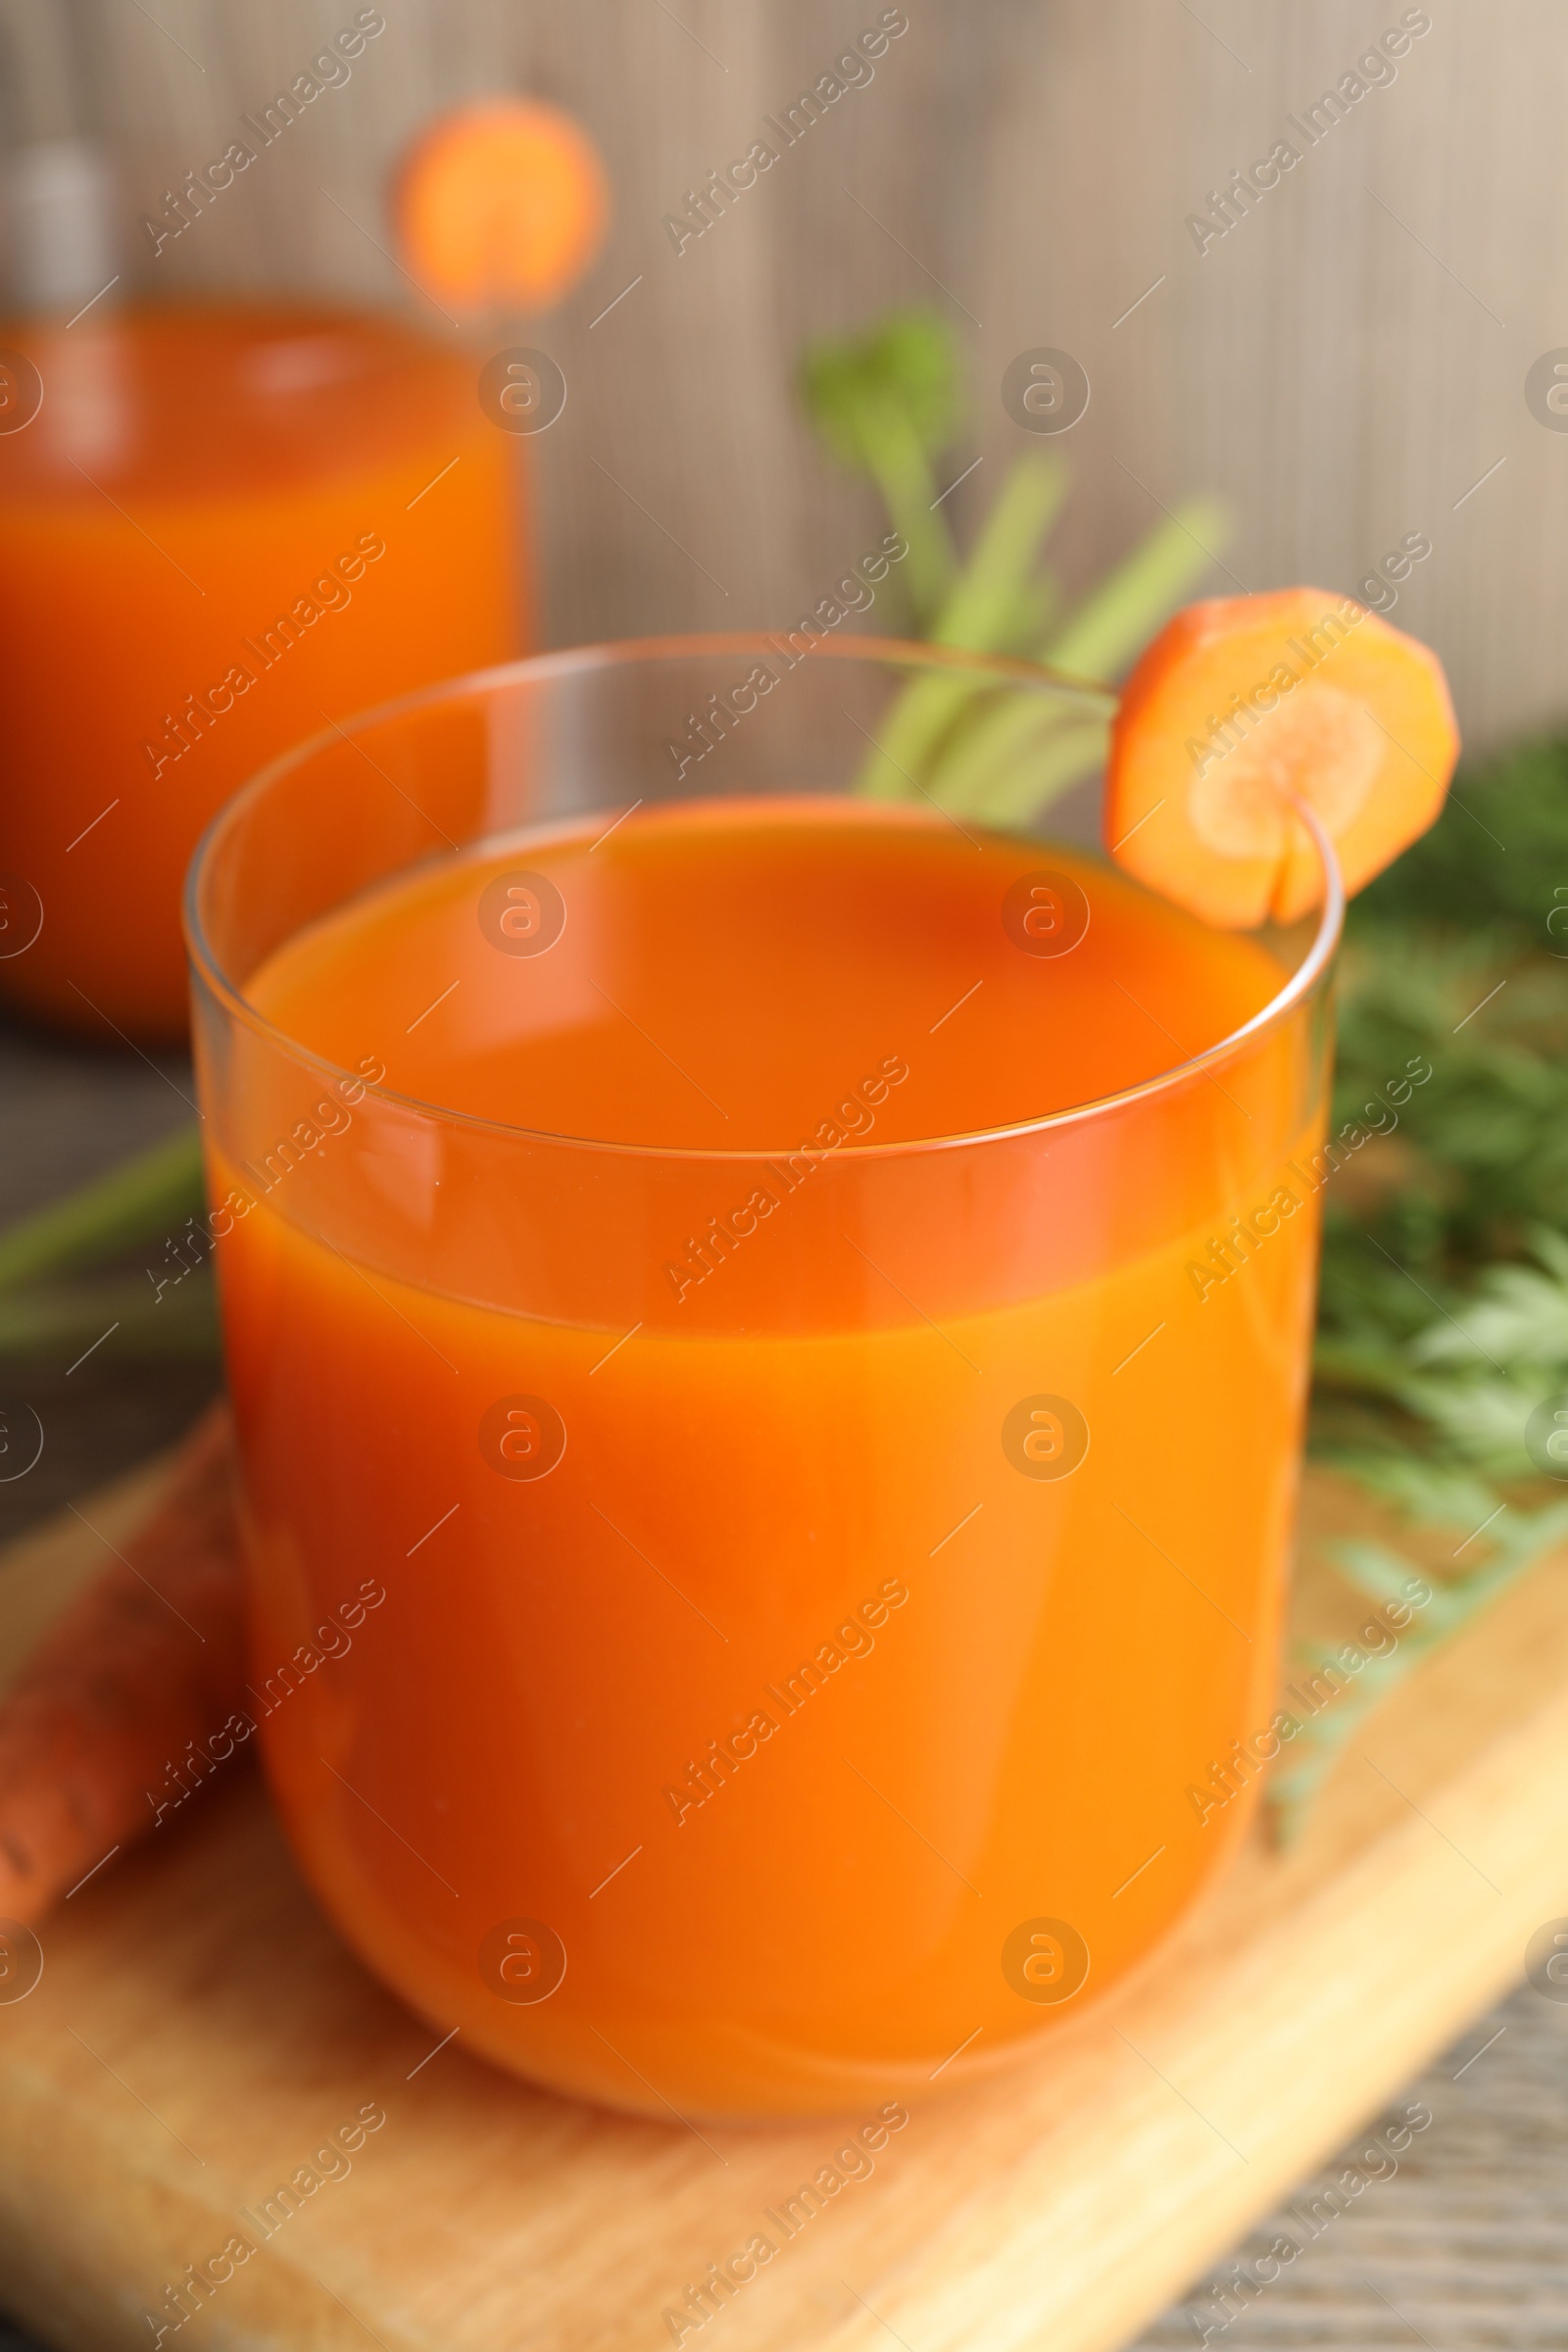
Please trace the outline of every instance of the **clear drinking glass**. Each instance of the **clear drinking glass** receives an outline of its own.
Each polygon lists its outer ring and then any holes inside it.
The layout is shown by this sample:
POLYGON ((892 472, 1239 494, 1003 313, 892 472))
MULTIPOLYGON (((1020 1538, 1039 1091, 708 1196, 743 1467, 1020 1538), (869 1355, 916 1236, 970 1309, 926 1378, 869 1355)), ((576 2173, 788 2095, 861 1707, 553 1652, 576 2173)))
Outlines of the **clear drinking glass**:
POLYGON ((992 825, 1095 750, 1111 699, 1017 663, 887 641, 740 637, 617 645, 549 656, 417 694, 316 739, 261 774, 215 822, 193 865, 186 914, 225 1344, 243 1468, 255 1715, 272 1787, 300 1867, 350 1944, 436 2028, 538 2082, 658 2116, 838 2111, 950 2087, 1038 2042, 1146 1956, 1241 1837, 1269 1733, 1307 1378, 1338 885, 1328 851, 1324 908, 1289 933, 1211 934, 1085 851, 946 820, 931 804, 961 773, 992 825), (625 1006, 638 956, 679 968, 693 935, 678 906, 629 947, 599 879, 684 802, 738 826, 765 794, 850 819, 876 808, 976 877, 1010 859, 1008 891, 930 917, 929 982, 895 1003, 882 1059, 836 1075, 818 1124, 718 1144, 676 1139, 611 1140, 504 1123, 396 1083, 426 1020, 471 1044, 517 968, 625 1006), (447 1011, 410 917, 406 959, 351 1054, 318 1053, 258 1007, 269 961, 396 886, 439 888, 477 844, 496 851, 461 931, 447 1011), (1145 1075, 1098 1099, 1020 1118, 1013 1080, 964 1132, 901 1135, 899 1086, 997 1016, 1017 968, 1045 1009, 998 1071, 1089 1050, 1098 1023, 1149 1021, 1145 1075), (1214 1038, 1194 1040, 1182 991, 1244 976, 1252 1009, 1214 1038), (993 994, 939 1011, 968 923, 993 994), (574 862, 559 907, 539 872, 566 840, 574 862), (1194 1800, 1220 1766, 1240 1793, 1222 1807, 1194 1800))

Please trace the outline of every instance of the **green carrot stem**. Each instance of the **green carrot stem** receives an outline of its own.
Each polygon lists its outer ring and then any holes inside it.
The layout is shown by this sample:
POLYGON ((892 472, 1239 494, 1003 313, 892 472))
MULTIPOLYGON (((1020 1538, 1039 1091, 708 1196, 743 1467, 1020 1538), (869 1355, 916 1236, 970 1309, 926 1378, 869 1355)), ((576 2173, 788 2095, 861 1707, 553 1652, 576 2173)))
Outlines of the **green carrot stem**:
POLYGON ((1043 540, 1054 521, 1068 488, 1068 468, 1054 456, 1027 455, 1018 460, 997 495, 973 552, 947 598, 930 633, 934 642, 969 650, 994 651, 1003 647, 1043 540))
POLYGON ((925 788, 920 777, 932 745, 958 714, 973 692, 972 682, 960 676, 926 674, 915 677, 898 696, 883 720, 877 741, 865 758, 852 788, 858 795, 885 801, 918 797, 925 788))
POLYGON ((918 620, 925 624, 941 608, 956 569, 956 555, 945 518, 935 509, 935 485, 928 459, 911 421, 896 403, 869 403, 860 424, 862 459, 877 485, 895 526, 906 544, 905 582, 918 620))
POLYGON ((1088 598, 1041 649, 1041 659, 1076 677, 1097 678, 1117 674, 1215 560, 1215 548, 1224 546, 1230 534, 1229 511, 1217 500, 1201 497, 1188 500, 1151 533, 1088 598))
MULTIPOLYGON (((1020 695, 1004 696, 970 728, 956 727, 981 689, 968 680, 934 677, 916 681, 896 706, 858 780, 857 790, 878 798, 899 799, 929 770, 931 796, 956 814, 970 810, 998 823, 1018 823, 1096 765, 1104 756, 1105 730, 1071 716, 1072 752, 1023 765, 1024 750, 1045 723, 1062 723, 1062 711, 1020 695)), ((1194 499, 1152 533, 1048 642, 1041 657, 1073 675, 1093 678, 1121 668, 1212 560, 1209 543, 1226 532, 1226 512, 1213 500, 1194 499)), ((1014 603, 1039 536, 1048 527, 1064 486, 1064 468, 1024 459, 1005 482, 975 556, 951 595, 933 633, 942 641, 979 648, 1014 603)))
POLYGON ((68 1268, 82 1267, 110 1259, 130 1245, 167 1228, 172 1232, 204 1205, 199 1132, 192 1126, 122 1163, 47 1207, 19 1220, 0 1233, 0 1289, 68 1268))
POLYGON ((1103 765, 1108 744, 1108 718, 1077 717, 1045 731, 1033 747, 1020 750, 998 766, 967 804, 986 824, 1002 827, 1022 827, 1072 785, 1103 765))
MULTIPOLYGON (((1004 484, 971 558, 946 599, 931 631, 934 642, 984 652, 1006 642, 1044 533, 1049 529, 1066 489, 1066 468, 1057 462, 1027 457, 1019 461, 1004 484)), ((914 679, 894 705, 853 789, 874 799, 901 799, 923 789, 922 776, 941 738, 987 685, 971 677, 932 673, 914 679)))
POLYGON ((28 1287, 0 1293, 0 1362, 49 1362, 61 1368, 107 1339, 104 1357, 136 1358, 208 1355, 217 1351, 218 1334, 214 1288, 209 1272, 200 1268, 159 1294, 146 1278, 119 1277, 99 1282, 28 1287))
MULTIPOLYGON (((1101 709, 1045 692, 1034 694, 1017 690, 993 698, 944 744, 932 777, 933 797, 954 813, 971 812, 997 823, 1020 823, 1051 795, 1044 789, 1044 778, 1055 770, 1039 768, 1043 781, 1039 798, 1031 797, 1026 777, 1036 773, 1043 741, 1065 731, 1090 746, 1090 764, 1104 758, 1109 716, 1108 695, 1101 709)), ((1084 770, 1076 767, 1070 776, 1063 770, 1062 786, 1084 770)))

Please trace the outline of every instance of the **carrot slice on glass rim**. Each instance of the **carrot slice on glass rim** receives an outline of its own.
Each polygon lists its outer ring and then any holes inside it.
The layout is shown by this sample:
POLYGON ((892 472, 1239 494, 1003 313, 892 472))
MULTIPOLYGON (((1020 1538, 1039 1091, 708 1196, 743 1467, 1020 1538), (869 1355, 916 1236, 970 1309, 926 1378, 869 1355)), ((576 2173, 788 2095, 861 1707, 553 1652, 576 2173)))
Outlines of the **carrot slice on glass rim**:
POLYGON ((462 105, 436 117, 416 137, 400 166, 393 204, 406 267, 426 291, 464 311, 506 310, 532 312, 552 307, 575 284, 600 248, 609 213, 608 178, 596 145, 572 116, 542 101, 499 96, 462 105))
POLYGON ((1202 601, 1184 609, 1149 646, 1128 680, 1112 730, 1105 798, 1105 840, 1119 863, 1156 891, 1220 928, 1300 918, 1322 899, 1321 863, 1310 836, 1291 806, 1296 798, 1308 804, 1334 843, 1348 896, 1358 890, 1432 824, 1441 810, 1458 752, 1457 729, 1443 668, 1433 653, 1354 601, 1331 592, 1301 586, 1263 595, 1202 601))

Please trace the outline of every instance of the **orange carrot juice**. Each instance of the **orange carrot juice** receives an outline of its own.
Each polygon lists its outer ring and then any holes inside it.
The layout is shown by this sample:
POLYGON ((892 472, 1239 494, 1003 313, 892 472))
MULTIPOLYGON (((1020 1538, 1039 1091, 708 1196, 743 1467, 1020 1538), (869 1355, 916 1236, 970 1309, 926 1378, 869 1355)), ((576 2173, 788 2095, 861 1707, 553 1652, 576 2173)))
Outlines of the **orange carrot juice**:
POLYGON ((948 2086, 1082 2010, 1150 1949, 1239 1837, 1254 1762, 1222 1812, 1188 1793, 1268 1730, 1306 1368, 1316 1236, 1306 1181, 1323 1063, 1304 1014, 1260 1020, 1288 976, 1258 940, 1216 933, 1077 852, 855 800, 761 795, 561 821, 425 859, 302 927, 253 971, 207 1082, 226 1345, 249 1500, 252 1679, 268 1764, 296 1853, 347 1938, 440 2031, 541 2082, 662 2117, 828 2110, 948 2086), (1223 1067, 1181 1066, 1243 1031, 1223 1067))
POLYGON ((181 875, 200 833, 221 802, 269 757, 395 690, 504 659, 517 648, 510 441, 480 413, 469 355, 385 318, 291 305, 94 308, 74 323, 0 322, 0 368, 18 400, 0 436, 0 691, 7 749, 0 788, 0 994, 17 1007, 96 1035, 182 1035, 189 1015, 177 914, 181 875))

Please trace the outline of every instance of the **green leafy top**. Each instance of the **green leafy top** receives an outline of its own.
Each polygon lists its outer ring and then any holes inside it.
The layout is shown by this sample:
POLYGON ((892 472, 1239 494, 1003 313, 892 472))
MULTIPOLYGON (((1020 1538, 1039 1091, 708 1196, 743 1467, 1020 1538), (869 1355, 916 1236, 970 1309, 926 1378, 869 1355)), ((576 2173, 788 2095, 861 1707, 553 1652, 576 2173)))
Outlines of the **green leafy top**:
MULTIPOLYGON (((901 578, 916 631, 937 643, 972 651, 1025 656, 1090 681, 1116 675, 1208 568, 1230 529, 1227 513, 1215 500, 1192 499, 1154 524, 1144 540, 1070 611, 1042 552, 1071 486, 1062 453, 1031 443, 1014 457, 966 554, 959 556, 934 463, 957 438, 965 420, 959 347, 946 319, 929 310, 893 313, 860 336, 813 343, 803 356, 800 382, 806 412, 834 458, 871 478, 908 550, 901 578)), ((914 790, 950 811, 997 823, 1023 823, 1103 759, 1110 701, 1106 695, 998 710, 974 684, 953 677, 917 681, 897 707, 858 785, 871 797, 900 798, 914 790)))
POLYGON ((1414 1055, 1433 1072, 1402 1108, 1398 1128, 1368 1149, 1343 1196, 1327 1193, 1314 1441, 1319 1450, 1386 1490, 1392 1474, 1407 1502, 1449 1496, 1455 1522, 1500 1484, 1540 1475, 1524 1445, 1524 1423, 1543 1398, 1568 1387, 1568 742, 1537 740, 1465 773, 1437 826, 1350 906, 1342 970, 1335 1124, 1359 1116, 1414 1055))
POLYGON ((817 341, 807 348, 801 367, 802 395, 814 426, 844 465, 875 475, 880 463, 879 435, 894 418, 929 461, 956 439, 960 420, 960 361, 955 337, 939 315, 919 308, 890 314, 862 336, 817 341))
POLYGON ((1440 926, 1465 938, 1480 932, 1518 953, 1554 951, 1568 956, 1568 749, 1560 738, 1525 740, 1458 777, 1439 823, 1368 887, 1351 908, 1350 934, 1386 933, 1391 925, 1440 926))
POLYGON ((960 418, 960 362, 953 333, 939 316, 920 308, 891 314, 862 336, 821 341, 808 347, 801 366, 802 398, 812 423, 839 463, 871 476, 907 545, 911 600, 921 620, 933 617, 956 572, 956 557, 947 523, 938 511, 932 461, 956 438, 960 418))

